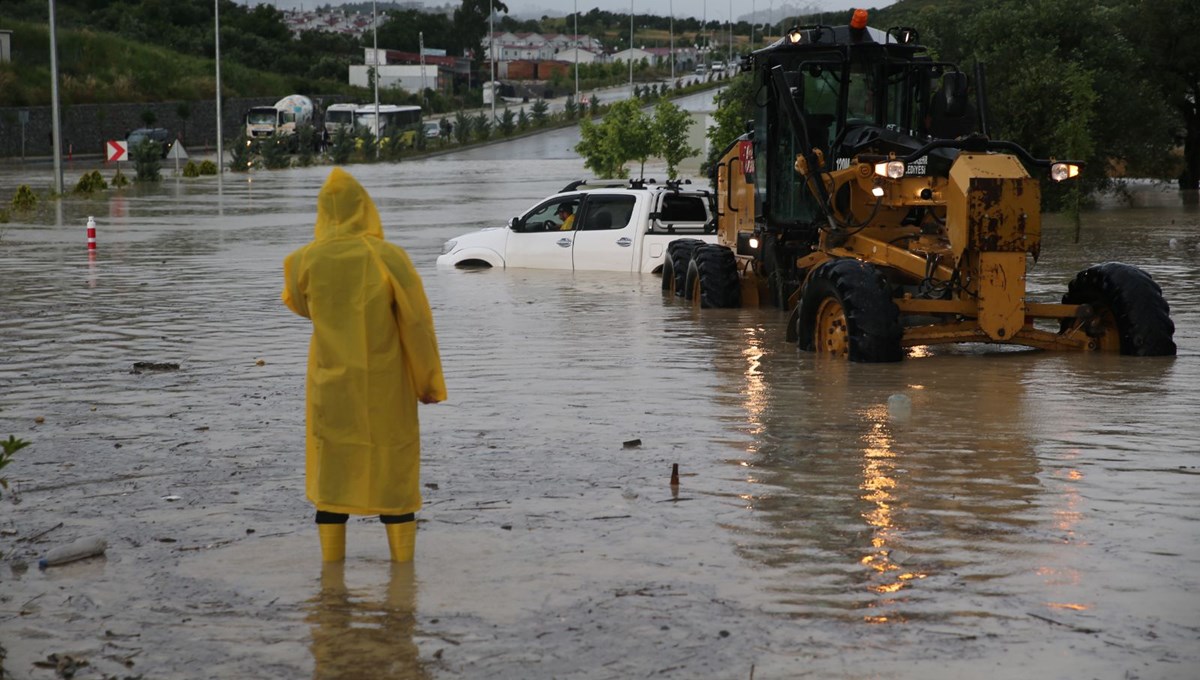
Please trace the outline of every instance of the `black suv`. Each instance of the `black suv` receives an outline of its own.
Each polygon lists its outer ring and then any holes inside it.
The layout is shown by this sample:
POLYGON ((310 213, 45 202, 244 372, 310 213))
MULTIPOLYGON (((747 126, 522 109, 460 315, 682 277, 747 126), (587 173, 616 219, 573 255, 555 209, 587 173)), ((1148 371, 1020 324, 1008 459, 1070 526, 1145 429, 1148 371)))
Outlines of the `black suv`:
POLYGON ((161 157, 165 159, 173 142, 170 132, 164 128, 139 128, 129 133, 126 140, 129 152, 132 152, 135 147, 149 140, 156 142, 161 148, 161 157))

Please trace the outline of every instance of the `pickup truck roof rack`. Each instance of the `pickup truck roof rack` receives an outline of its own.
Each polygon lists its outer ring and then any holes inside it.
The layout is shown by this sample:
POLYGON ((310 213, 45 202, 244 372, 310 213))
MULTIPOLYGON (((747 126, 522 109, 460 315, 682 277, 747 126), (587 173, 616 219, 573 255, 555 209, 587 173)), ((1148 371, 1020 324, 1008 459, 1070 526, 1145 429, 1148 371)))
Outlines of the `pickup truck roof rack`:
MULTIPOLYGON (((657 185, 657 181, 653 178, 640 178, 636 179, 581 179, 573 181, 561 189, 559 193, 563 193, 575 191, 582 187, 623 187, 627 186, 632 189, 643 189, 650 185, 657 185)), ((682 185, 689 185, 693 182, 689 179, 676 179, 665 182, 664 186, 669 190, 679 191, 682 185)))

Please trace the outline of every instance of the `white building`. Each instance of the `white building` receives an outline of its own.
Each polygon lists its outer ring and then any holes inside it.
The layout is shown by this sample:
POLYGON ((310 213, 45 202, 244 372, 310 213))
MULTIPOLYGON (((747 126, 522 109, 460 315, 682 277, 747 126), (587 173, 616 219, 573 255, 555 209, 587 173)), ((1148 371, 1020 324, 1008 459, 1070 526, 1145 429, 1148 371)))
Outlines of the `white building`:
MULTIPOLYGON (((422 92, 422 88, 426 88, 440 91, 439 70, 436 65, 404 65, 398 64, 379 66, 379 85, 380 89, 399 88, 409 92, 418 93, 422 92)), ((371 88, 370 71, 372 65, 350 65, 349 70, 349 85, 371 88)))
POLYGON ((599 58, 597 54, 583 49, 573 47, 559 50, 551 58, 556 61, 563 61, 572 63, 587 64, 595 63, 599 58))
POLYGON ((629 62, 631 59, 635 64, 644 60, 651 66, 656 65, 657 61, 657 56, 646 50, 638 48, 629 48, 617 52, 610 56, 610 62, 629 62))

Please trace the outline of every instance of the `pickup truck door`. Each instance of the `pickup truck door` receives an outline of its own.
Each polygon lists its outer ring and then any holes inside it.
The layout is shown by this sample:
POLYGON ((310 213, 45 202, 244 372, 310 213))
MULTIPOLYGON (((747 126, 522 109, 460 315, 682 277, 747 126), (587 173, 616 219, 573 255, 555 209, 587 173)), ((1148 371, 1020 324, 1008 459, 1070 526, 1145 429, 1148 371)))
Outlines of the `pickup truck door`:
POLYGON ((579 216, 573 252, 574 270, 585 270, 632 271, 634 264, 634 254, 637 249, 642 212, 637 210, 638 197, 630 194, 605 194, 593 193, 588 195, 579 216))
POLYGON ((565 198, 560 196, 538 205, 511 224, 504 255, 506 267, 553 269, 572 269, 572 248, 577 231, 560 231, 561 221, 554 215, 561 204, 573 201, 577 204, 580 197, 565 198))

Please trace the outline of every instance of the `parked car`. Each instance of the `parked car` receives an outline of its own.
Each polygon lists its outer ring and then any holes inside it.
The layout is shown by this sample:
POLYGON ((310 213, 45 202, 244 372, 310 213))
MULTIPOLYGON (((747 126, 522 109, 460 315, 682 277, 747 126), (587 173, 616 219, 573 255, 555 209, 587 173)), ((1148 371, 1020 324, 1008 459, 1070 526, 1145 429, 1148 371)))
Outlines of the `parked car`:
POLYGON ((711 243, 716 243, 714 199, 710 191, 687 183, 671 182, 661 185, 648 181, 580 181, 573 182, 557 193, 540 201, 521 215, 510 219, 506 227, 493 227, 462 235, 446 242, 436 265, 445 268, 513 267, 553 269, 658 272, 662 270, 668 242, 684 236, 711 243))
POLYGON ((126 140, 128 149, 131 153, 134 148, 148 140, 156 142, 161 148, 161 157, 165 159, 174 141, 169 131, 165 128, 140 128, 128 133, 126 140))
POLYGON ((428 121, 423 123, 424 134, 426 138, 437 138, 441 136, 441 127, 439 122, 435 121, 428 121))

